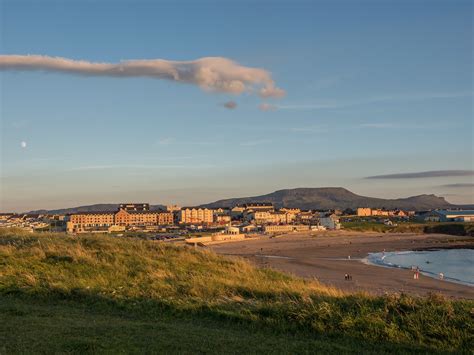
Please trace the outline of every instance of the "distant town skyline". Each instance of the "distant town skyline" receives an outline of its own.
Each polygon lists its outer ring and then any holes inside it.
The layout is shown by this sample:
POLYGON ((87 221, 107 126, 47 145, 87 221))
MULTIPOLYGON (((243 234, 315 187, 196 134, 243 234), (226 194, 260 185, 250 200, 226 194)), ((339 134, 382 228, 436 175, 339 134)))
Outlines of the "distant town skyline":
POLYGON ((148 201, 152 203, 194 205, 226 198, 258 195, 295 187, 344 187, 357 194, 374 197, 394 198, 433 193, 457 204, 474 204, 473 83, 472 1, 299 1, 157 2, 139 1, 95 2, 19 1, 1 0, 0 5, 0 158, 0 211, 23 211, 125 201, 148 201))

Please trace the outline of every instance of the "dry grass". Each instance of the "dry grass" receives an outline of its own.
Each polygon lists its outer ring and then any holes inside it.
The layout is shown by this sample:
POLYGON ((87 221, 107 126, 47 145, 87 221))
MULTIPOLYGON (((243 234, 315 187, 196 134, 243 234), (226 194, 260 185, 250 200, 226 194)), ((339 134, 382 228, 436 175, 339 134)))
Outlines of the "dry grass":
POLYGON ((282 331, 302 331, 315 334, 340 334, 366 341, 405 344, 450 350, 472 347, 473 319, 470 313, 474 303, 469 301, 450 301, 437 296, 423 299, 406 296, 374 297, 362 294, 350 295, 312 281, 295 278, 273 270, 256 268, 244 260, 228 259, 206 250, 198 250, 151 241, 105 236, 70 236, 54 234, 22 234, 12 231, 0 233, 0 295, 32 295, 36 297, 78 299, 85 302, 92 299, 115 304, 148 316, 165 311, 175 314, 184 313, 268 327, 282 331))

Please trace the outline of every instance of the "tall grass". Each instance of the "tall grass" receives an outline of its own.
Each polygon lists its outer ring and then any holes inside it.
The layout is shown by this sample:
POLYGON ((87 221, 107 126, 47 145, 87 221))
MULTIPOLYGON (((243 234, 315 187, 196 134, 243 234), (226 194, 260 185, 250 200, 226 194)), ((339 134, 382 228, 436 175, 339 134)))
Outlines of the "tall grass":
POLYGON ((151 316, 165 312, 176 314, 192 314, 278 330, 349 336, 372 342, 385 342, 416 345, 434 349, 456 350, 469 349, 473 346, 473 301, 451 301, 435 295, 425 298, 418 298, 405 295, 374 297, 364 294, 346 294, 339 290, 312 281, 296 278, 268 269, 260 269, 241 259, 228 259, 206 250, 200 250, 150 241, 106 236, 70 236, 54 234, 23 234, 11 231, 0 233, 0 296, 28 295, 48 299, 74 299, 86 302, 103 302, 151 316))
POLYGON ((436 233, 463 236, 474 236, 474 223, 442 223, 436 222, 426 223, 400 222, 392 226, 384 224, 380 222, 370 221, 354 221, 350 222, 342 222, 344 229, 356 231, 366 231, 382 233, 392 232, 393 233, 436 233))

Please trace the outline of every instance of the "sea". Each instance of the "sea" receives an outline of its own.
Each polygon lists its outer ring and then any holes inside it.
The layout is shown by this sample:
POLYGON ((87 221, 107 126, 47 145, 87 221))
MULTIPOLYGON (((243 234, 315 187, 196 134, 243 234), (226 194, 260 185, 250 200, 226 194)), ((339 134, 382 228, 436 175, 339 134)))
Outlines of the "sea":
POLYGON ((368 263, 381 266, 409 269, 418 267, 422 274, 435 278, 439 278, 440 273, 444 273, 444 280, 463 284, 474 287, 474 249, 443 249, 439 250, 409 251, 374 253, 369 254, 366 260, 368 263))

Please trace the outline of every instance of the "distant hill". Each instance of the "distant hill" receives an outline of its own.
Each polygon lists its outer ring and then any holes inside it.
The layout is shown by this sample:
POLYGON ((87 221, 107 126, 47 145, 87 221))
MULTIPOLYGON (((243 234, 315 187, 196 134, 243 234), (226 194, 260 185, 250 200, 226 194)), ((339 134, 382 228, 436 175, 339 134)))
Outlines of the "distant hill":
MULTIPOLYGON (((83 212, 106 211, 117 211, 119 204, 94 204, 92 205, 80 206, 76 207, 60 209, 52 210, 37 210, 26 212, 33 214, 63 214, 83 212)), ((161 205, 151 205, 150 208, 152 210, 157 210, 165 208, 165 206, 161 205)))
POLYGON ((396 208, 410 210, 423 210, 439 208, 449 208, 458 207, 449 203, 442 197, 438 197, 434 195, 422 195, 405 198, 395 199, 385 199, 362 196, 353 193, 345 188, 337 187, 329 187, 325 188, 300 188, 280 190, 265 195, 250 197, 225 199, 204 205, 206 207, 232 207, 238 204, 258 202, 271 202, 277 207, 288 207, 306 209, 340 209, 366 207, 394 209, 396 208))
MULTIPOLYGON (((339 187, 328 187, 324 188, 300 188, 279 190, 269 194, 258 196, 238 198, 225 199, 202 205, 202 206, 211 208, 218 207, 232 207, 238 204, 257 202, 271 202, 277 207, 291 207, 305 209, 341 209, 362 207, 385 208, 389 209, 424 210, 439 208, 459 208, 467 206, 459 206, 448 203, 444 198, 433 195, 422 195, 405 198, 395 199, 387 199, 375 198, 357 195, 346 189, 339 187)), ((27 213, 35 213, 64 214, 70 213, 99 211, 117 211, 119 204, 95 204, 84 206, 52 210, 34 210, 27 213)), ((155 210, 166 208, 162 205, 151 205, 150 209, 155 210)))

